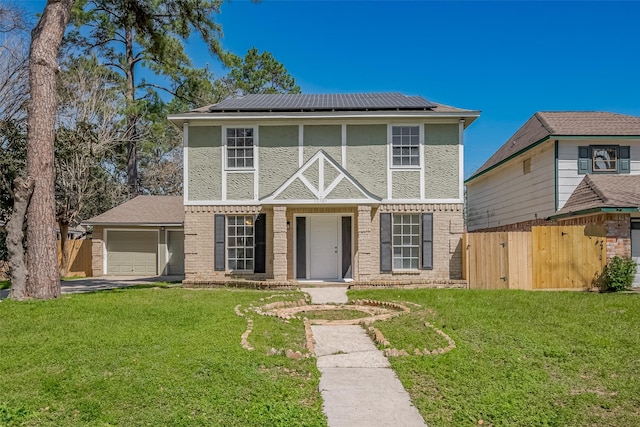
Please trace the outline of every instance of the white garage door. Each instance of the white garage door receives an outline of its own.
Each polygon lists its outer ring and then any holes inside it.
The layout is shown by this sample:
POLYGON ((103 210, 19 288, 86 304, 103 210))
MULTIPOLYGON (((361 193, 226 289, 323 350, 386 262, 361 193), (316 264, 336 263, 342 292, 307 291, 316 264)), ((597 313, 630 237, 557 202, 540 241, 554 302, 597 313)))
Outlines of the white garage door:
POLYGON ((155 231, 107 231, 107 274, 116 275, 157 275, 157 263, 158 233, 155 231))

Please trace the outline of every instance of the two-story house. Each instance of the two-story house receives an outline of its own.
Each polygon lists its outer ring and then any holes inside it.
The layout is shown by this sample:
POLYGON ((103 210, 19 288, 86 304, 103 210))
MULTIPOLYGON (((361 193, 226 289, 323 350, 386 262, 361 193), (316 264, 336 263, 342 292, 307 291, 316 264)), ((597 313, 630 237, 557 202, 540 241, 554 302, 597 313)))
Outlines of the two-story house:
POLYGON ((186 283, 206 283, 234 279, 288 281, 301 280, 414 281, 461 279, 461 236, 463 229, 463 132, 479 115, 478 111, 464 110, 397 93, 370 93, 330 95, 289 94, 249 95, 168 117, 184 131, 184 242, 186 283))
POLYGON ((538 112, 531 118, 467 180, 467 227, 469 231, 527 230, 532 226, 557 223, 572 224, 604 224, 607 236, 607 257, 620 256, 632 256, 640 262, 640 117, 602 112, 538 112))

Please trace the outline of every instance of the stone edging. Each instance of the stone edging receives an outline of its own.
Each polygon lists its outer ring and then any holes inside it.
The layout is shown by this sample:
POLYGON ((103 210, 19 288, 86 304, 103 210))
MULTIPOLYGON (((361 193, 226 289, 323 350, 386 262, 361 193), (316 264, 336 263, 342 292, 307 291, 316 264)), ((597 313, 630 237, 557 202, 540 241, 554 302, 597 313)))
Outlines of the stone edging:
MULTIPOLYGON (((264 316, 277 317, 286 321, 290 319, 303 320, 305 331, 305 352, 295 351, 288 349, 279 349, 271 348, 266 355, 282 354, 291 359, 307 358, 315 355, 314 348, 315 342, 312 334, 311 325, 315 324, 328 325, 368 325, 378 320, 382 321, 390 319, 399 315, 410 313, 409 304, 420 308, 420 305, 413 303, 402 304, 393 302, 372 300, 356 300, 349 304, 334 304, 314 305, 310 304, 310 297, 305 293, 305 297, 297 300, 274 301, 260 306, 251 305, 243 310, 237 305, 234 309, 236 315, 247 318, 247 327, 241 338, 241 344, 243 348, 250 351, 254 350, 248 340, 254 325, 253 319, 246 314, 250 312, 264 316), (307 311, 323 311, 324 310, 356 310, 370 315, 362 318, 339 320, 309 319, 303 315, 307 311)), ((426 356, 444 354, 456 348, 455 341, 440 329, 428 322, 424 322, 425 327, 434 329, 435 332, 447 340, 448 346, 431 350, 425 349, 415 349, 412 354, 426 356)), ((377 328, 370 326, 367 331, 376 344, 387 347, 392 345, 377 328)), ((404 349, 384 348, 384 356, 410 356, 409 352, 404 349)), ((280 298, 294 296, 294 294, 276 294, 258 300, 263 303, 275 298, 280 298)))

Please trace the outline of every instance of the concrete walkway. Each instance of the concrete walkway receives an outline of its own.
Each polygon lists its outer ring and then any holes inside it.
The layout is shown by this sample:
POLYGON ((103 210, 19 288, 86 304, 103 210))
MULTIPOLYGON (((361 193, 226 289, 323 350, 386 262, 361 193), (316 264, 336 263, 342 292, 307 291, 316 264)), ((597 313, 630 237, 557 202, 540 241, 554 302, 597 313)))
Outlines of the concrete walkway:
MULTIPOLYGON (((312 325, 312 331, 315 342, 315 351, 317 358, 317 366, 321 373, 320 390, 324 402, 323 409, 327 417, 329 427, 383 426, 426 427, 425 423, 418 411, 411 403, 410 398, 383 353, 377 349, 362 327, 355 325, 312 325)), ((313 304, 339 303, 347 303, 346 288, 340 288, 305 288, 301 290, 310 294, 313 304)))

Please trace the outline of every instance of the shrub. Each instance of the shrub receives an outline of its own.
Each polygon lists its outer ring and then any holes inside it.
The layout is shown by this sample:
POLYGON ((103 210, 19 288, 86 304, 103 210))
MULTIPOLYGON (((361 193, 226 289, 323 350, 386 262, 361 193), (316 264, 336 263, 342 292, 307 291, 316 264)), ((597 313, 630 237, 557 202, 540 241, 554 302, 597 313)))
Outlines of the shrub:
POLYGON ((615 292, 623 290, 630 287, 632 285, 637 268, 636 263, 630 258, 622 258, 615 255, 608 263, 605 267, 603 274, 604 284, 607 290, 615 292))

